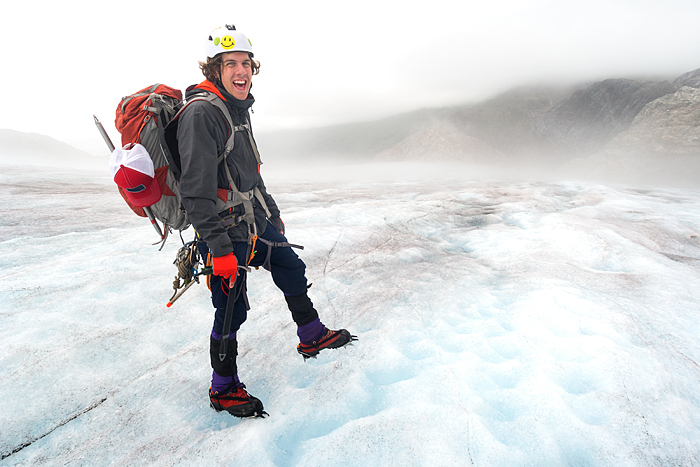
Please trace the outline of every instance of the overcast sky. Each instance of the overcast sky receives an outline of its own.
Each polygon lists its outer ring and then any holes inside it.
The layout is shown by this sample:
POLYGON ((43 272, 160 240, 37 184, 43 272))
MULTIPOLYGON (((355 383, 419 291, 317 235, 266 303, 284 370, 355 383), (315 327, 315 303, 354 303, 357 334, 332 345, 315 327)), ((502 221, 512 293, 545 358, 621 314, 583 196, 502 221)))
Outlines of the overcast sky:
POLYGON ((253 81, 254 106, 253 125, 257 132, 375 119, 424 107, 437 107, 481 100, 518 85, 542 82, 569 83, 608 78, 643 76, 669 78, 700 67, 700 0, 591 0, 587 1, 545 0, 458 1, 454 0, 397 1, 355 0, 351 2, 301 1, 198 2, 176 0, 161 2, 123 0, 108 3, 38 1, 22 1, 1 7, 0 34, 3 70, 0 76, 3 92, 0 116, 0 127, 49 135, 88 151, 107 153, 91 119, 96 113, 115 140, 118 135, 113 125, 115 108, 120 98, 158 81, 182 89, 203 79, 196 62, 204 58, 204 42, 211 30, 230 22, 250 38, 263 68, 253 81))

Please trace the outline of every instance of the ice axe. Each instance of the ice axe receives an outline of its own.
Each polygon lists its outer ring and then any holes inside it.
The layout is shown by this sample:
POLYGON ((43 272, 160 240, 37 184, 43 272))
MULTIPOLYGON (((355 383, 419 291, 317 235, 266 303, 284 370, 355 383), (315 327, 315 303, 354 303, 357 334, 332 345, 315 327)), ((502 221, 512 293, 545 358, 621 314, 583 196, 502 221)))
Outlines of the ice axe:
POLYGON ((227 354, 227 349, 230 336, 230 330, 234 305, 238 297, 238 293, 235 293, 236 289, 241 290, 241 284, 245 278, 241 276, 241 280, 236 281, 236 276, 232 276, 229 281, 229 291, 223 327, 222 330, 222 336, 220 340, 219 354, 219 358, 222 363, 225 359, 227 354))
MULTIPOLYGON (((93 115, 94 120, 98 130, 103 138, 109 149, 112 153, 115 149, 115 147, 106 131, 101 123, 95 115, 93 115)), ((142 208, 162 241, 164 239, 164 235, 153 214, 150 207, 144 207, 142 208)))
POLYGON ((205 275, 212 275, 212 267, 206 267, 202 270, 193 275, 192 279, 181 286, 180 283, 179 278, 176 277, 176 282, 175 280, 173 284, 174 294, 171 298, 166 305, 166 307, 171 307, 177 299, 179 299, 195 282, 198 283, 199 281, 199 277, 205 275), (183 286, 182 290, 178 290, 183 286))

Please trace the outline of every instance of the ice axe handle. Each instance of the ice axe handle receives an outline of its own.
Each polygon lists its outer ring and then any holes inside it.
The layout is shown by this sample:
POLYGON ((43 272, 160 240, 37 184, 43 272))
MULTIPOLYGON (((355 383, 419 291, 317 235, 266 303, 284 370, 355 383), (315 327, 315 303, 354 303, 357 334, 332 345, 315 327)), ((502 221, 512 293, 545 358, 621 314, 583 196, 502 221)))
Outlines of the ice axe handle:
POLYGON ((232 319, 232 315, 235 301, 237 297, 234 291, 236 276, 234 275, 229 280, 229 291, 224 321, 223 330, 226 334, 221 337, 219 352, 219 358, 222 363, 225 359, 227 354, 227 350, 230 333, 230 327, 232 319))
POLYGON ((103 138, 109 149, 111 153, 112 152, 114 151, 115 147, 106 131, 101 123, 95 115, 93 115, 94 120, 98 130, 103 138))
POLYGON ((143 209, 150 221, 156 231, 162 240, 164 238, 164 234, 156 220, 150 208, 151 207, 145 207, 141 208, 143 209))

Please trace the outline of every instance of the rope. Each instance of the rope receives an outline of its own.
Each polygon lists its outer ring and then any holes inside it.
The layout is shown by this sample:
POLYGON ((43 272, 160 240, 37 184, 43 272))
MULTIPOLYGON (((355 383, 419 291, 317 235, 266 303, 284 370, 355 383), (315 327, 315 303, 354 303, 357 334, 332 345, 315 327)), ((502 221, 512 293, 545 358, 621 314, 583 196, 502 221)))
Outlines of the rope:
POLYGON ((189 242, 179 249, 174 262, 178 270, 178 276, 186 283, 190 282, 193 278, 195 266, 199 263, 199 255, 196 242, 189 242))

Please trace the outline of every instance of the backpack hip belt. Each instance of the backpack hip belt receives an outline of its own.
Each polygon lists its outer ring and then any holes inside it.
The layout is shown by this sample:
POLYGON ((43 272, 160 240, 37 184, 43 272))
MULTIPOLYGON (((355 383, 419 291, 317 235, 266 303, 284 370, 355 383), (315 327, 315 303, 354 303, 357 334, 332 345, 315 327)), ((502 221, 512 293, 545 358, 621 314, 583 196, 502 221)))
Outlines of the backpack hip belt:
POLYGON ((217 210, 222 218, 222 223, 227 229, 236 226, 242 221, 250 225, 255 223, 253 199, 255 199, 254 190, 243 192, 231 190, 226 191, 226 202, 220 198, 217 199, 217 210), (232 212, 235 207, 242 204, 244 208, 244 213, 239 215, 226 215, 225 212, 232 212))
POLYGON ((230 216, 222 215, 222 222, 225 228, 229 228, 237 225, 242 221, 246 222, 249 226, 254 226, 255 222, 254 209, 256 202, 260 204, 268 218, 272 217, 270 212, 259 189, 256 187, 251 190, 245 192, 241 192, 236 189, 227 165, 225 165, 228 178, 232 189, 226 191, 222 189, 218 189, 217 210, 220 216, 225 213, 242 204, 244 209, 244 213, 236 216, 230 216), (225 198, 220 196, 225 192, 225 198))

